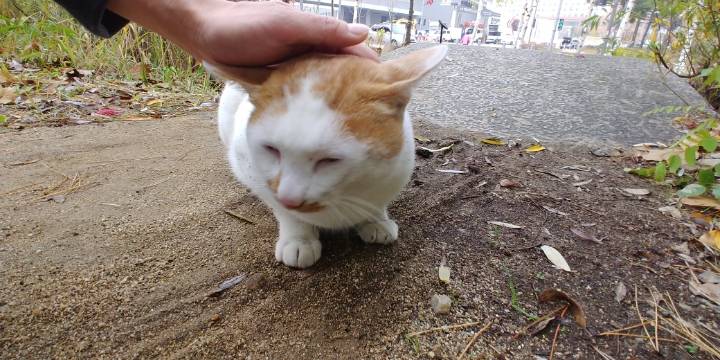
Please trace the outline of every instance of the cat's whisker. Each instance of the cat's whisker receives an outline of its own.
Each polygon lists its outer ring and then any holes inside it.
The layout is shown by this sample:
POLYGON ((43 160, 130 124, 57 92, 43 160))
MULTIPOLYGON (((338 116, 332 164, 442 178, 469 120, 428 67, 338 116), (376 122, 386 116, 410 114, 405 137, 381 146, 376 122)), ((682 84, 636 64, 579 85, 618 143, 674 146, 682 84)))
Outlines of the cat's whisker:
POLYGON ((376 215, 376 211, 372 205, 361 199, 354 197, 347 196, 343 198, 353 209, 357 215, 359 215, 368 221, 377 222, 382 220, 381 216, 376 215))

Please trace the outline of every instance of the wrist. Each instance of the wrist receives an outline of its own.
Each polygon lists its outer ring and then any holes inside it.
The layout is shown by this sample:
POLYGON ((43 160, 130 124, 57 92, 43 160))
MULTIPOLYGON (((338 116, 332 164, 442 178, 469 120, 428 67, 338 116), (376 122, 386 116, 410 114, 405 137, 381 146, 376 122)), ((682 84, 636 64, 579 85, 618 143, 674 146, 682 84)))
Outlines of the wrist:
POLYGON ((203 27, 203 13, 221 4, 226 0, 109 0, 106 7, 113 12, 152 31, 157 33, 193 54, 197 56, 197 48, 198 40, 196 36, 199 28, 203 27))

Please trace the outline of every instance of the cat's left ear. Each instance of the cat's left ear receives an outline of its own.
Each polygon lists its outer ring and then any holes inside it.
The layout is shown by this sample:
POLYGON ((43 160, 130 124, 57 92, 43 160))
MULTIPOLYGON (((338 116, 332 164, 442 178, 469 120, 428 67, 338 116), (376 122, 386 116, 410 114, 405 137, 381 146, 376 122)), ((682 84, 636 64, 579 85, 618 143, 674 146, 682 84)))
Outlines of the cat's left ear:
POLYGON ((203 61, 203 65, 208 72, 215 77, 221 80, 235 82, 243 86, 246 90, 251 91, 262 84, 269 78, 273 71, 271 68, 263 67, 240 67, 212 64, 203 61))
POLYGON ((396 84, 410 89, 431 70, 441 63, 448 51, 448 47, 444 45, 440 45, 415 51, 402 57, 384 62, 381 66, 385 66, 386 70, 392 72, 391 76, 395 78, 396 84))

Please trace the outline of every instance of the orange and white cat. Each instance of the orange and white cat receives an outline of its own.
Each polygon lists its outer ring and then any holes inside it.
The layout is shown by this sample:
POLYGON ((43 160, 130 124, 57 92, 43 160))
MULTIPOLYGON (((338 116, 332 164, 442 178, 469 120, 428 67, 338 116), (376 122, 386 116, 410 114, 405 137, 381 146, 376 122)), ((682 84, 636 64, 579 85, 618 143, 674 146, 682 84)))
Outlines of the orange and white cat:
POLYGON ((317 262, 321 255, 318 229, 345 229, 355 227, 364 242, 387 244, 398 239, 398 226, 388 215, 387 206, 408 182, 414 167, 414 141, 411 121, 406 110, 413 88, 422 77, 441 62, 448 50, 444 45, 416 51, 397 59, 379 63, 354 56, 332 55, 309 55, 284 63, 273 69, 255 69, 239 72, 234 69, 205 64, 209 71, 228 81, 220 99, 218 118, 220 138, 227 148, 229 163, 236 177, 271 208, 279 224, 279 235, 275 248, 275 259, 291 267, 306 268, 317 262))

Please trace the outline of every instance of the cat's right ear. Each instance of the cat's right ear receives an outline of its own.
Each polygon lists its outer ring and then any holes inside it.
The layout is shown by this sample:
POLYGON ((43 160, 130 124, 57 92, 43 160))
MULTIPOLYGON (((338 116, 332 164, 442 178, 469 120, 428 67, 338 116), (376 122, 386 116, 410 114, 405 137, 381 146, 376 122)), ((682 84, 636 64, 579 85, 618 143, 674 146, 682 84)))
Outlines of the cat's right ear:
POLYGON ((266 67, 241 67, 213 64, 203 61, 203 65, 208 72, 215 77, 221 80, 235 82, 243 86, 246 90, 250 91, 255 88, 258 87, 269 78, 273 70, 266 67))

